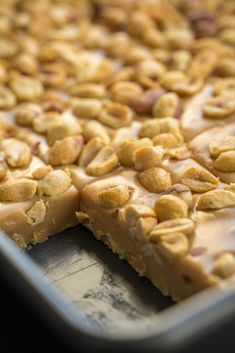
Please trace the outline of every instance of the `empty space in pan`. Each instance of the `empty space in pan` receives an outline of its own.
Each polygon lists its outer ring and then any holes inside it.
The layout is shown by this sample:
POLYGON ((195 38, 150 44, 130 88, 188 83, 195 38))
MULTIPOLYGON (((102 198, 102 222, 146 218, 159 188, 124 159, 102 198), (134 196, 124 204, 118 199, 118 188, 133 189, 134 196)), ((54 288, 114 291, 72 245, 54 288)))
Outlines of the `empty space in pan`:
POLYGON ((115 255, 103 244, 95 239, 90 232, 81 226, 78 226, 48 239, 48 241, 31 248, 27 251, 33 260, 38 264, 45 275, 53 285, 57 287, 68 300, 77 306, 77 308, 83 312, 94 329, 104 331, 137 332, 135 333, 146 331, 155 327, 159 319, 158 313, 173 304, 170 299, 166 298, 145 278, 140 278, 127 262, 119 259, 117 255, 115 255))

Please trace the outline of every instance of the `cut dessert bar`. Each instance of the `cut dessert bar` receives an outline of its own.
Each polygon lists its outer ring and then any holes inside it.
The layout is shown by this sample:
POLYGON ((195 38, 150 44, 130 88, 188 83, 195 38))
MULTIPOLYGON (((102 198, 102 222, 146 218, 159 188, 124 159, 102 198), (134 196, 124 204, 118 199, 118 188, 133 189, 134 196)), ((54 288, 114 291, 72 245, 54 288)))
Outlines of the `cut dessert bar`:
POLYGON ((1 0, 0 5, 0 228, 23 248, 44 241, 50 236, 77 224, 82 224, 91 230, 95 237, 105 243, 122 259, 126 259, 140 275, 148 277, 160 291, 178 301, 211 286, 224 287, 235 279, 235 99, 235 2, 223 0, 36 0, 1 0))

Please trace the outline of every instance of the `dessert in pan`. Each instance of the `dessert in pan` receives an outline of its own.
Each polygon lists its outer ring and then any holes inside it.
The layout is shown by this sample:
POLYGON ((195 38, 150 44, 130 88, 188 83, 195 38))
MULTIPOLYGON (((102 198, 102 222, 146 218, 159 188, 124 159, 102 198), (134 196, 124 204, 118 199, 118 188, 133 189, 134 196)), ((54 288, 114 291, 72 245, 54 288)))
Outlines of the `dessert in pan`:
POLYGON ((92 1, 68 0, 4 0, 0 7, 0 228, 23 248, 44 241, 50 236, 81 223, 123 259, 127 260, 141 276, 147 276, 164 295, 180 300, 210 286, 224 287, 235 278, 235 71, 235 1, 139 0, 96 0, 92 1))

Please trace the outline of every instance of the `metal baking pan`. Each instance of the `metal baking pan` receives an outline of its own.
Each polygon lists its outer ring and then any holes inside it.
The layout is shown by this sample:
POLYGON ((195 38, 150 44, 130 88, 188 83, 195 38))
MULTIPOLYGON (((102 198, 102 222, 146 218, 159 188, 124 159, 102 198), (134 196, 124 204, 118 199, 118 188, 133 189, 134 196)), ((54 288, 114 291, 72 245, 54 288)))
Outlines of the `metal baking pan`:
MULTIPOLYGON (((233 337, 228 337, 222 342, 222 338, 231 333, 231 328, 235 322, 235 288, 228 288, 222 291, 215 289, 209 289, 197 295, 178 304, 174 304, 167 298, 163 297, 157 289, 146 279, 138 277, 134 270, 124 261, 119 260, 106 246, 96 240, 91 233, 80 225, 48 239, 48 241, 31 248, 24 252, 20 251, 4 234, 0 232, 0 266, 9 282, 14 277, 14 286, 56 331, 58 335, 62 336, 75 351, 84 352, 116 352, 124 351, 133 352, 182 352, 201 343, 200 352, 204 352, 201 345, 211 337, 215 343, 215 337, 220 337, 219 343, 223 342, 223 352, 226 352, 224 342, 229 344, 233 337)), ((220 344, 214 344, 214 352, 221 351, 220 344)))

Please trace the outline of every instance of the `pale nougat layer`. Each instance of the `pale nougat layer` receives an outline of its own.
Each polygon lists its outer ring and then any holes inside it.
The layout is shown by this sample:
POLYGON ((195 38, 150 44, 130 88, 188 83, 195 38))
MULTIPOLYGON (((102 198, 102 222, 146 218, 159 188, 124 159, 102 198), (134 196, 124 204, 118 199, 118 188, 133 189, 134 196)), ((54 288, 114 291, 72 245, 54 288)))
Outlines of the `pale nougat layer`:
POLYGON ((234 21, 235 3, 224 0, 211 1, 165 0, 154 1, 144 0, 79 0, 46 0, 42 1, 1 0, 0 7, 0 228, 23 248, 45 240, 50 236, 79 223, 83 224, 122 258, 126 259, 140 274, 146 276, 166 295, 179 300, 212 285, 223 287, 235 277, 235 233, 233 224, 235 205, 235 42, 234 21))

